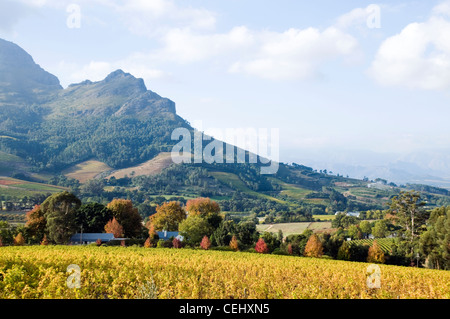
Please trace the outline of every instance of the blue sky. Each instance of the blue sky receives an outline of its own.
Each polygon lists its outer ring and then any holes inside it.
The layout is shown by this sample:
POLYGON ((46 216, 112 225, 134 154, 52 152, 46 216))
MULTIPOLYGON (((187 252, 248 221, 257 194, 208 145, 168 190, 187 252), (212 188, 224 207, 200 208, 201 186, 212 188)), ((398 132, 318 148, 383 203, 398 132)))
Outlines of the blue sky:
POLYGON ((245 0, 210 1, 140 0, 123 1, 89 0, 25 0, 15 1, 3 0, 0 4, 0 37, 16 43, 28 51, 42 67, 59 77, 63 86, 89 79, 100 80, 113 70, 120 68, 144 79, 148 88, 176 102, 178 113, 192 123, 201 120, 204 128, 280 128, 280 161, 312 164, 311 157, 316 156, 323 160, 330 156, 336 156, 335 150, 344 151, 343 159, 360 154, 393 154, 398 157, 431 149, 448 158, 450 146, 449 104, 450 72, 450 1, 392 1, 381 3, 366 1, 267 1, 245 0))

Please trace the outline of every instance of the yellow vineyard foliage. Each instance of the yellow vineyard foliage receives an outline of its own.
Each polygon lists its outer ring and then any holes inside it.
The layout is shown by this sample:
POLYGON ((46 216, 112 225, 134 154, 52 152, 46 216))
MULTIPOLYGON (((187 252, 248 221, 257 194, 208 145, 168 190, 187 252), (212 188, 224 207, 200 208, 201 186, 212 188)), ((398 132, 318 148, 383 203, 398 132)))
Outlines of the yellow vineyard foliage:
POLYGON ((136 247, 49 246, 0 247, 0 298, 185 298, 252 298, 256 299, 275 298, 427 298, 450 298, 450 272, 434 270, 384 265, 379 265, 379 288, 368 285, 368 268, 369 264, 325 259, 222 251, 157 248, 147 249, 136 247), (67 272, 68 265, 78 265, 79 273, 67 272), (79 279, 79 288, 67 284, 72 279, 79 279))

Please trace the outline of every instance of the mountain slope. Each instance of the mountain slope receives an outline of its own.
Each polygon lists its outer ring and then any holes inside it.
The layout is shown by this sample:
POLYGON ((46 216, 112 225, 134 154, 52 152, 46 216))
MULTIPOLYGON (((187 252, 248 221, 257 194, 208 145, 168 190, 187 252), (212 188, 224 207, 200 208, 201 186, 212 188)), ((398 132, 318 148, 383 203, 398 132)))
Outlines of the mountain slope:
POLYGON ((62 90, 58 78, 42 69, 39 65, 34 62, 32 57, 20 47, 13 43, 0 39, 0 106, 5 105, 17 105, 36 102, 36 100, 41 101, 46 98, 51 94, 56 92, 62 90))
MULTIPOLYGON (((303 213, 307 210, 322 213, 348 209, 381 209, 389 197, 399 192, 393 188, 388 191, 367 188, 369 183, 352 179, 320 173, 307 166, 295 164, 289 165, 281 163, 276 173, 268 177, 260 173, 262 163, 249 163, 250 152, 246 152, 246 162, 231 164, 209 163, 172 164, 170 153, 179 140, 172 140, 171 135, 176 128, 185 128, 193 136, 194 130, 187 121, 176 114, 175 102, 147 89, 143 80, 121 70, 114 71, 101 81, 94 82, 87 80, 62 89, 57 78, 39 67, 25 51, 11 42, 0 40, 0 101, 0 161, 0 174, 34 180, 37 173, 56 184, 66 187, 78 185, 65 177, 73 177, 84 183, 93 178, 109 177, 103 182, 115 191, 93 194, 85 190, 81 195, 102 197, 121 196, 135 199, 139 202, 150 201, 155 195, 209 196, 220 198, 222 207, 234 211, 283 211, 299 209, 303 213)), ((430 204, 447 199, 441 193, 439 198, 427 198, 430 204)), ((215 140, 202 140, 203 148, 215 140)), ((235 159, 237 155, 237 148, 233 147, 235 159)))

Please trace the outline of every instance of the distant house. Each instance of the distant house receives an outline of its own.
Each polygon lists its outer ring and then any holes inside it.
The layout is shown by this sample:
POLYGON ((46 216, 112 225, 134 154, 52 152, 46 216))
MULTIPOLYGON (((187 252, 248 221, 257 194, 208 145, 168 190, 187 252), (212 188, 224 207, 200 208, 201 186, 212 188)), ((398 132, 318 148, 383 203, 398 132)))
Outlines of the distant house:
POLYGON ((127 238, 115 238, 113 234, 111 233, 77 233, 73 235, 72 235, 70 239, 70 243, 73 244, 85 244, 96 243, 99 238, 103 244, 114 240, 124 240, 127 238))
POLYGON ((360 213, 361 212, 339 212, 339 211, 335 213, 335 215, 342 214, 346 214, 348 216, 358 217, 359 219, 360 213))
POLYGON ((347 216, 349 216, 358 217, 359 219, 360 213, 360 212, 347 212, 347 216))
POLYGON ((172 231, 168 231, 162 230, 164 231, 158 231, 157 233, 159 237, 159 239, 161 239, 165 241, 170 239, 171 238, 176 238, 181 241, 185 240, 183 236, 178 233, 180 232, 172 231))

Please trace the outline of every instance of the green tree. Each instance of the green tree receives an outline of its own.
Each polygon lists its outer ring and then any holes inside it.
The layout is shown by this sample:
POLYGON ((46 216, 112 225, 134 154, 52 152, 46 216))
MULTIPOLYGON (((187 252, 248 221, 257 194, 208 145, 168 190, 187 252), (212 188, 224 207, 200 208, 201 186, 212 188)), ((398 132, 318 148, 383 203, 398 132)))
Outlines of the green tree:
POLYGON ((360 228, 356 225, 350 225, 347 231, 349 236, 353 239, 361 239, 362 237, 362 232, 360 228))
POLYGON ((266 245, 267 245, 268 253, 272 253, 275 249, 280 247, 281 242, 278 238, 278 236, 270 232, 264 232, 262 236, 266 245))
POLYGON ((215 230, 213 234, 214 239, 217 246, 228 246, 233 236, 235 236, 237 229, 236 225, 233 220, 225 220, 220 223, 220 225, 215 230))
POLYGON ((75 221, 76 212, 81 205, 81 201, 73 194, 66 191, 64 192, 55 194, 50 196, 42 203, 41 208, 42 211, 46 220, 46 226, 49 240, 58 244, 63 244, 67 242, 71 236, 77 229, 75 221))
POLYGON ((407 251, 406 256, 412 261, 415 257, 415 252, 418 248, 419 235, 425 229, 425 224, 430 214, 424 209, 425 204, 421 199, 420 193, 413 191, 407 192, 403 191, 397 196, 395 196, 391 199, 389 213, 392 217, 391 218, 395 224, 401 227, 400 236, 402 240, 400 249, 407 251))
POLYGON ((365 220, 366 221, 362 221, 359 226, 361 230, 362 234, 363 232, 364 237, 366 237, 372 233, 372 229, 371 224, 370 222, 365 220))
POLYGON ((106 223, 113 218, 113 212, 105 206, 101 204, 97 203, 89 203, 85 204, 82 204, 76 212, 75 220, 77 227, 83 227, 83 232, 96 233, 104 232, 103 231, 106 223))
POLYGON ((346 241, 344 241, 340 247, 337 254, 337 259, 341 260, 345 260, 350 261, 351 259, 351 252, 349 243, 346 241))
POLYGON ((252 221, 246 221, 238 223, 236 231, 237 231, 236 235, 241 244, 245 246, 253 246, 253 244, 257 241, 259 237, 258 233, 256 229, 256 224, 252 221))
POLYGON ((204 236, 211 232, 211 227, 205 219, 199 216, 190 216, 182 221, 179 225, 179 231, 182 236, 184 236, 186 244, 193 246, 198 246, 202 240, 204 236))
POLYGON ((85 195, 100 196, 101 196, 104 191, 104 181, 100 179, 91 179, 87 181, 80 187, 80 189, 81 193, 85 195))
POLYGON ((372 229, 372 233, 375 238, 383 238, 387 236, 388 232, 388 228, 386 220, 379 220, 377 221, 376 221, 373 228, 372 229))
POLYGON ((420 253, 425 260, 425 266, 429 268, 450 270, 450 206, 448 207, 440 207, 433 210, 428 221, 427 231, 422 234, 420 240, 420 253))

